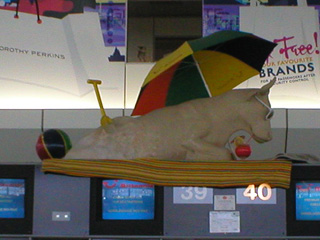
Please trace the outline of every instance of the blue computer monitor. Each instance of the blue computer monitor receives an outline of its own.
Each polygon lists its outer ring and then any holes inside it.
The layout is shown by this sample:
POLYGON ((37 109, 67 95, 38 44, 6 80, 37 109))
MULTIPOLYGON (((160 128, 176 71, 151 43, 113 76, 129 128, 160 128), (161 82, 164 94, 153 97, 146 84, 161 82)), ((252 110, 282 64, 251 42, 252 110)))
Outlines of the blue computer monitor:
POLYGON ((15 218, 20 219, 25 217, 25 184, 25 179, 5 178, 0 178, 0 218, 15 218))
POLYGON ((0 166, 0 234, 32 234, 33 218, 33 201, 34 179, 34 166, 30 165, 12 165, 4 164, 0 166))
POLYGON ((290 188, 287 191, 286 199, 287 223, 287 236, 320 236, 320 165, 302 164, 295 164, 292 168, 290 188))
POLYGON ((155 210, 155 190, 154 186, 150 184, 133 181, 125 180, 102 180, 102 219, 107 220, 153 220, 155 215, 154 208, 155 210))
POLYGON ((296 220, 303 221, 320 221, 320 181, 299 181, 295 183, 296 198, 295 196, 296 202, 296 220))
POLYGON ((90 197, 90 235, 163 235, 163 187, 160 187, 145 183, 134 181, 115 179, 111 179, 91 178, 90 197))

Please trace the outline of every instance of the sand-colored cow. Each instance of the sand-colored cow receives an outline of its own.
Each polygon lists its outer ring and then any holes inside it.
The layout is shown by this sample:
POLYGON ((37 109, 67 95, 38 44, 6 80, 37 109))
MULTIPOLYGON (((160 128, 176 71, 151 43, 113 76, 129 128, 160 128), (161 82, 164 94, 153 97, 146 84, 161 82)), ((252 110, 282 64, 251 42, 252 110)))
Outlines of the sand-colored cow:
POLYGON ((232 160, 232 155, 230 150, 225 147, 231 135, 238 130, 246 130, 257 142, 265 142, 271 140, 270 113, 271 115, 270 103, 268 99, 269 89, 274 85, 275 79, 274 79, 259 89, 244 89, 232 90, 221 95, 210 98, 205 98, 193 100, 177 105, 163 108, 155 110, 145 115, 136 118, 130 117, 122 117, 114 118, 112 122, 106 126, 98 128, 90 134, 81 139, 69 152, 65 158, 70 159, 124 159, 145 158, 149 157, 161 159, 190 160, 204 160, 208 161, 227 160, 232 160))

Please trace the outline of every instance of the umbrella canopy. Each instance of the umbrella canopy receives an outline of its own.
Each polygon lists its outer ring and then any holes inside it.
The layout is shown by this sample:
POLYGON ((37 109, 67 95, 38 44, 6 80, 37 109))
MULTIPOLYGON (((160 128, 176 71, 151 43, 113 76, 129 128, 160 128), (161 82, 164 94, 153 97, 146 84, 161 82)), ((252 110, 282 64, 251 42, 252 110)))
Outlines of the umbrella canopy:
POLYGON ((143 84, 135 107, 133 111, 132 115, 143 115, 153 110, 167 106, 173 105, 197 98, 209 97, 218 95, 230 90, 249 78, 259 73, 264 63, 276 44, 249 33, 236 31, 220 31, 203 38, 187 41, 176 50, 169 55, 158 61, 150 71, 143 84))

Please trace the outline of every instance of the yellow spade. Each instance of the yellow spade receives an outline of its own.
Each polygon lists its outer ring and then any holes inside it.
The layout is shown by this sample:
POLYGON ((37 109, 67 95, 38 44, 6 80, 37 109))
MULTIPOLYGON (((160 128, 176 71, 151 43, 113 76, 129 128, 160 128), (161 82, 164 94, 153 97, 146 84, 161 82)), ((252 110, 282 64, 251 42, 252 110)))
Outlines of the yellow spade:
POLYGON ((101 126, 105 126, 113 121, 112 120, 112 119, 106 115, 102 102, 98 88, 98 84, 99 86, 102 82, 99 80, 90 80, 90 79, 86 81, 88 84, 92 84, 94 88, 99 105, 102 117, 101 118, 100 122, 101 126))

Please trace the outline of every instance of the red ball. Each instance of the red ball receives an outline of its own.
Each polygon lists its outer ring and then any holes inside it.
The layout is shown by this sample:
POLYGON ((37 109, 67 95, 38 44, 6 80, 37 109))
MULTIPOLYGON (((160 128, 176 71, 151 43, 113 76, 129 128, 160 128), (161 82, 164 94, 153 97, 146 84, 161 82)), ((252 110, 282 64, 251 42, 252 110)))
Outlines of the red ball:
POLYGON ((63 158, 66 154, 71 148, 72 147, 71 142, 69 137, 64 131, 60 130, 53 129, 49 129, 49 130, 44 131, 38 138, 36 145, 36 151, 38 155, 41 160, 45 159, 54 158, 63 158))
POLYGON ((243 159, 249 157, 251 154, 251 149, 250 145, 246 144, 242 144, 238 146, 237 146, 235 150, 235 152, 238 157, 243 159))

